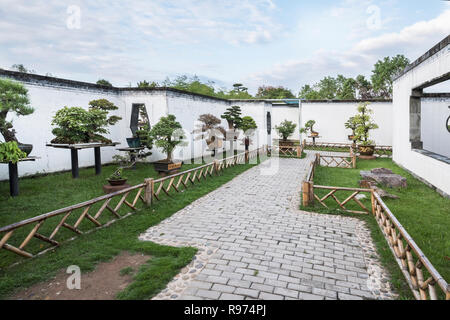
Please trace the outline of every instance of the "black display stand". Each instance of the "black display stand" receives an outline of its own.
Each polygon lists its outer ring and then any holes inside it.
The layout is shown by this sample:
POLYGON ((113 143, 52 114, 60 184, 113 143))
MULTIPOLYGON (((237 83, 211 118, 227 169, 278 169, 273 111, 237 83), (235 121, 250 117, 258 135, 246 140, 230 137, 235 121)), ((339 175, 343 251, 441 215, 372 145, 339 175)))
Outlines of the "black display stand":
POLYGON ((75 144, 47 144, 47 146, 55 148, 66 149, 71 149, 71 160, 72 178, 79 178, 78 150, 89 149, 94 148, 95 164, 95 174, 100 176, 101 172, 101 153, 100 148, 105 147, 111 147, 121 144, 117 142, 115 142, 108 144, 97 143, 75 144))

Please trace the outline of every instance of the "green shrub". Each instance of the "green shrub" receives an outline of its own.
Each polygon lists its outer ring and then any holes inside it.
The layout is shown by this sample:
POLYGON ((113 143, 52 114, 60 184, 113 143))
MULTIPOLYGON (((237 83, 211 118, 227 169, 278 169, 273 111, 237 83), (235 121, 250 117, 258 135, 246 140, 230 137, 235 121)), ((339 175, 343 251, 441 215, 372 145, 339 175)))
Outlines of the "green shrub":
POLYGON ((17 142, 13 141, 9 141, 11 142, 0 143, 0 162, 9 162, 16 163, 21 159, 26 157, 27 156, 25 152, 21 151, 18 146, 17 142))

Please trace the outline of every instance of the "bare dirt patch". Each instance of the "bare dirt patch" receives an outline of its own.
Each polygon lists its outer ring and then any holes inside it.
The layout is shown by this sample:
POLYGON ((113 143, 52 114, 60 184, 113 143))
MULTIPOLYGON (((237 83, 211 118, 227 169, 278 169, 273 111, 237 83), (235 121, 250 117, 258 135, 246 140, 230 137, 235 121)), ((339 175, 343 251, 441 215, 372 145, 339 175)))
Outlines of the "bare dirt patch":
POLYGON ((61 270, 52 280, 37 284, 11 297, 14 300, 113 300, 118 292, 126 288, 132 281, 132 279, 138 270, 140 265, 145 264, 152 257, 139 254, 131 254, 127 252, 123 252, 111 261, 98 264, 95 270, 91 272, 81 274, 81 289, 68 290, 66 283, 68 278, 72 274, 67 274, 65 270, 61 270))

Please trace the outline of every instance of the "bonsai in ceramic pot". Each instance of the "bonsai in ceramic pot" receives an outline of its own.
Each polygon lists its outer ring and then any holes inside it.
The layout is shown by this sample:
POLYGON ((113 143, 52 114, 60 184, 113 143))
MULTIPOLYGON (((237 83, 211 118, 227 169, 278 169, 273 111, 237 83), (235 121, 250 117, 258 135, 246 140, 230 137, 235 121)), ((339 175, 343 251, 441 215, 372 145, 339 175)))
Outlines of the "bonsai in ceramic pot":
POLYGON ((348 139, 353 142, 354 145, 356 142, 356 134, 355 132, 358 125, 358 124, 355 120, 355 116, 351 117, 345 123, 345 127, 346 129, 350 129, 352 130, 352 134, 350 135, 348 135, 348 139))
POLYGON ((21 83, 5 79, 0 79, 0 133, 3 135, 5 142, 16 142, 19 149, 29 155, 34 147, 30 144, 24 144, 19 142, 16 136, 16 131, 14 130, 12 122, 6 120, 8 113, 13 113, 17 116, 31 115, 35 111, 30 105, 28 95, 28 91, 21 83))
POLYGON ((123 185, 126 183, 127 179, 124 175, 123 177, 123 168, 120 167, 115 170, 115 171, 107 180, 111 186, 118 186, 123 185))
POLYGON ((282 140, 278 142, 280 146, 292 146, 295 144, 291 141, 288 141, 288 139, 294 132, 297 125, 292 122, 293 121, 284 120, 279 126, 275 126, 276 132, 277 130, 278 135, 282 137, 282 140))
POLYGON ((369 139, 369 134, 371 130, 378 128, 378 124, 374 123, 371 116, 374 111, 368 108, 369 102, 365 102, 358 106, 358 114, 353 118, 357 126, 355 130, 356 135, 355 139, 357 142, 360 155, 367 156, 373 156, 375 149, 375 141, 369 139))
POLYGON ((166 159, 155 162, 154 163, 155 170, 161 173, 169 174, 181 168, 182 162, 173 160, 173 150, 178 146, 186 145, 184 132, 183 132, 181 124, 177 121, 174 115, 169 114, 167 117, 162 117, 158 123, 154 125, 150 132, 150 136, 155 143, 156 146, 161 149, 167 155, 166 159))

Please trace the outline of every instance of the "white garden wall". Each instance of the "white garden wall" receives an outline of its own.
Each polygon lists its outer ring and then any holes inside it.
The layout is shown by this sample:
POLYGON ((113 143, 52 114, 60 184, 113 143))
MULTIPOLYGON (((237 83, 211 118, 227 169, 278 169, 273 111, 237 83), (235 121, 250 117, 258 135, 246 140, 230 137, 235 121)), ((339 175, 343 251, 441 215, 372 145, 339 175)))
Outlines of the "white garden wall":
MULTIPOLYGON (((316 139, 316 142, 350 143, 347 136, 352 134, 351 130, 345 128, 344 124, 350 117, 357 114, 357 107, 360 102, 356 101, 352 102, 341 102, 337 101, 325 102, 316 102, 308 101, 301 104, 301 128, 309 120, 315 120, 314 130, 319 132, 320 138, 316 139)), ((375 123, 378 124, 379 128, 370 132, 370 139, 374 140, 377 145, 392 145, 392 103, 387 101, 385 102, 371 102, 369 108, 373 110, 373 118, 375 123)), ((311 140, 303 134, 302 139, 311 140)))
POLYGON ((450 158, 450 132, 447 130, 446 125, 447 120, 450 115, 450 98, 423 98, 421 106, 422 106, 421 115, 422 115, 421 122, 421 136, 424 150, 430 151, 450 158))
MULTIPOLYGON (((118 111, 111 113, 123 118, 118 123, 110 128, 109 139, 121 144, 116 147, 106 147, 101 149, 102 164, 111 163, 113 155, 121 153, 116 148, 127 147, 126 138, 131 137, 130 123, 133 104, 145 104, 152 126, 158 122, 163 115, 174 114, 186 133, 188 145, 175 149, 174 158, 182 160, 188 160, 192 157, 200 157, 206 146, 205 141, 193 141, 192 132, 200 114, 210 113, 219 118, 231 104, 241 106, 243 116, 253 116, 258 126, 258 138, 253 139, 253 144, 250 149, 267 144, 271 139, 267 135, 267 128, 265 119, 266 112, 271 112, 271 103, 263 101, 231 101, 203 96, 165 88, 148 89, 124 88, 103 88, 95 85, 67 80, 18 73, 0 70, 0 76, 14 79, 22 82, 28 90, 31 104, 36 110, 33 114, 23 117, 15 117, 11 114, 8 120, 12 120, 19 140, 23 143, 33 144, 33 151, 30 155, 41 158, 33 162, 20 162, 19 167, 19 176, 68 170, 71 168, 70 151, 66 149, 57 149, 45 146, 53 139, 51 121, 57 110, 65 106, 75 106, 88 108, 88 103, 92 100, 104 98, 109 100, 119 107, 118 111)), ((79 167, 94 166, 94 149, 79 150, 79 167)), ((152 151, 152 155, 146 161, 156 161, 166 157, 155 146, 152 151)), ((3 164, 0 168, 0 180, 8 179, 8 166, 3 164)), ((243 150, 244 146, 238 141, 238 149, 243 150)), ((222 120, 222 125, 227 128, 226 120, 222 120)), ((228 141, 223 147, 230 149, 228 141)))
MULTIPOLYGON (((315 120, 314 130, 320 133, 320 138, 316 138, 316 142, 349 143, 348 137, 352 132, 344 126, 345 122, 352 116, 357 115, 357 106, 362 101, 344 101, 333 100, 329 101, 301 101, 300 107, 287 105, 274 105, 272 108, 273 112, 272 125, 275 139, 282 139, 275 130, 275 126, 280 125, 285 119, 293 122, 297 125, 295 133, 289 138, 295 140, 301 140, 305 139, 310 140, 305 134, 300 135, 299 129, 309 120, 315 120)), ((371 102, 369 107, 374 111, 373 116, 374 121, 379 125, 379 129, 371 131, 371 138, 379 145, 392 145, 392 103, 389 101, 371 102)))
MULTIPOLYGON (((442 42, 421 58, 406 72, 394 81, 393 88, 393 160, 426 181, 448 195, 450 192, 450 164, 419 152, 412 148, 410 140, 410 98, 412 94, 412 90, 420 87, 435 79, 444 78, 450 73, 450 51, 449 38, 446 38, 446 45, 442 42)), ((420 108, 424 110, 426 103, 420 108)))

